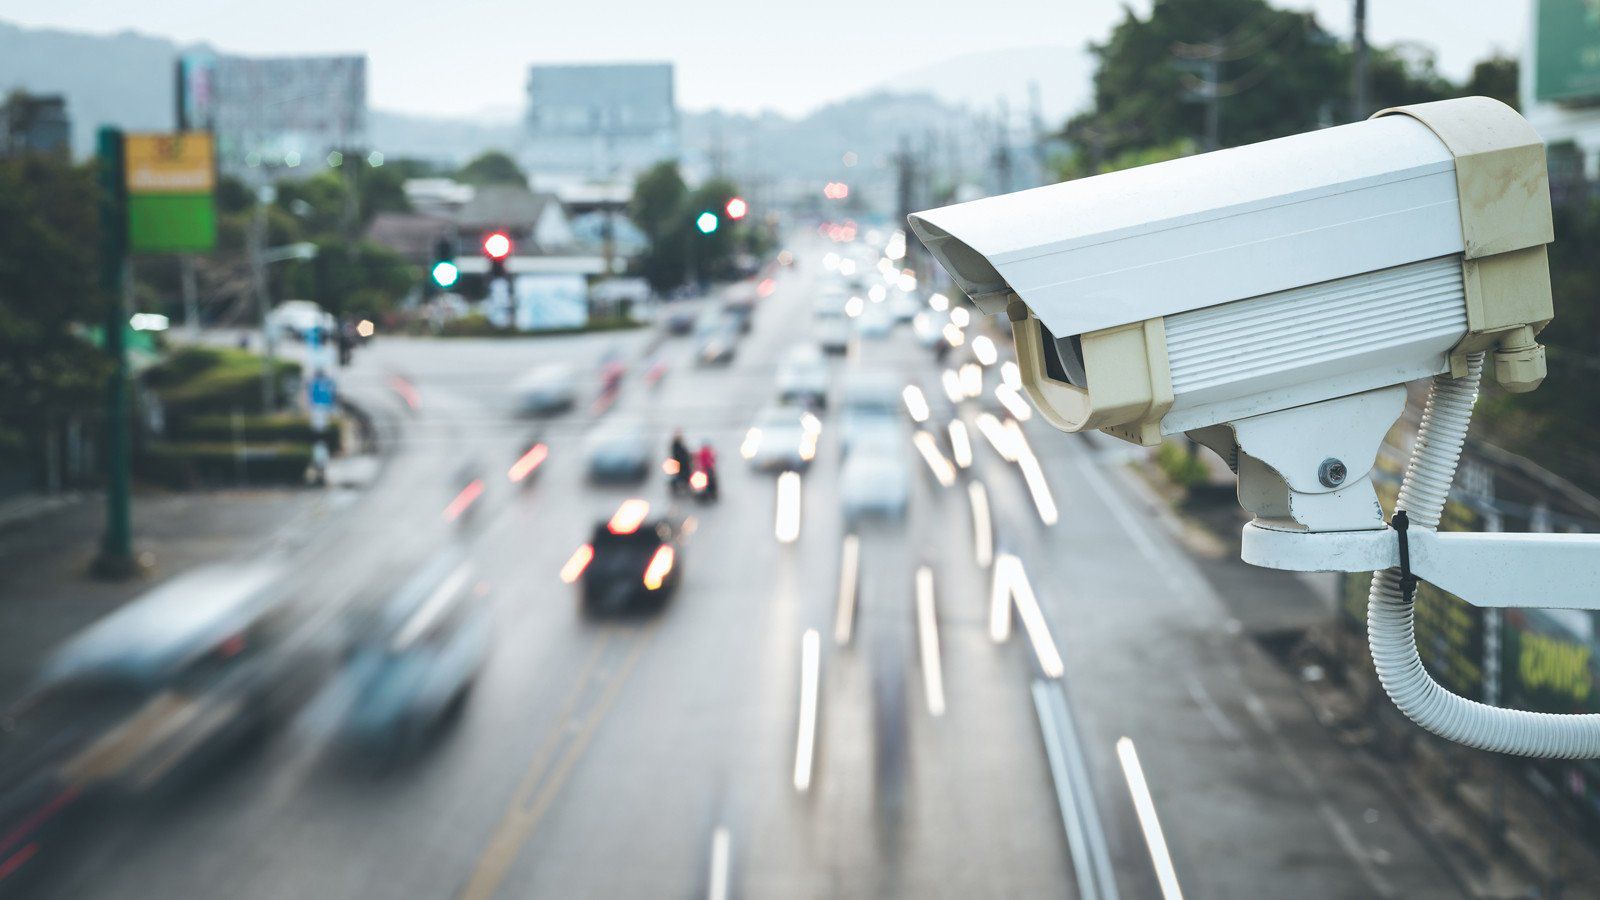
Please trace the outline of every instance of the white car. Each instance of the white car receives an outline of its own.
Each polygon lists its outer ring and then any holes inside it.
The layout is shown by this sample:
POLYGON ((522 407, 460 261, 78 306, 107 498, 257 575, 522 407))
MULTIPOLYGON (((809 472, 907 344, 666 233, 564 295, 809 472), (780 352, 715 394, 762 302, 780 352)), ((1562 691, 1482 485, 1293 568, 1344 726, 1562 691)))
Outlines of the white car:
POLYGON ((518 412, 527 415, 547 415, 568 410, 576 404, 577 388, 577 377, 575 369, 571 365, 559 363, 550 363, 533 368, 520 377, 513 385, 514 403, 518 412))
POLYGON ((291 339, 305 341, 313 328, 320 328, 324 343, 333 335, 336 323, 333 315, 324 310, 314 302, 306 300, 286 300, 267 313, 266 326, 272 333, 275 340, 291 339))
POLYGON ((803 344, 793 348, 786 354, 777 371, 776 382, 778 399, 784 403, 798 403, 817 408, 825 407, 829 385, 829 371, 821 349, 815 344, 803 344))
POLYGON ((747 432, 740 448, 741 455, 756 469, 766 471, 801 471, 808 467, 815 457, 822 425, 815 415, 799 407, 781 405, 767 408, 761 412, 747 432))
POLYGON ((839 483, 839 493, 846 522, 852 524, 871 518, 898 519, 905 515, 908 504, 910 480, 903 443, 873 440, 863 442, 856 453, 852 454, 842 466, 839 483))
POLYGON ((889 373, 854 373, 846 380, 841 393, 840 436, 841 452, 848 452, 858 436, 879 432, 884 428, 899 429, 902 425, 902 382, 889 373))
POLYGON ((815 326, 814 333, 818 344, 825 353, 839 355, 847 354, 853 332, 848 320, 841 317, 830 317, 818 321, 815 326))

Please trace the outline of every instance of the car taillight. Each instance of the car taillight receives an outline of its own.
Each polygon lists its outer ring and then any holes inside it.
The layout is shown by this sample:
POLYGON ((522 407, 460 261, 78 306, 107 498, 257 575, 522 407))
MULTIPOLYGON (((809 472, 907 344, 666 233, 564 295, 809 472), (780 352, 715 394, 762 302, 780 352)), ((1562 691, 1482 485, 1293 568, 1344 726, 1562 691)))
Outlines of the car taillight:
POLYGON ((608 529, 612 534, 621 535, 631 534, 636 531, 648 516, 650 507, 647 501, 635 498, 624 501, 610 520, 608 524, 608 529))
POLYGON ((657 548, 646 569, 643 578, 643 583, 647 590, 658 590, 673 567, 675 554, 673 548, 668 545, 662 545, 657 548))
POLYGON ((708 484, 708 475, 703 471, 697 471, 690 476, 690 487, 696 491, 700 491, 705 490, 708 484))
POLYGON ((593 558, 594 552, 592 545, 586 543, 579 546, 563 566, 560 572, 560 578, 565 583, 571 584, 579 578, 593 558))
POLYGON ((508 479, 514 483, 520 482, 533 472, 546 458, 548 454, 548 449, 544 443, 538 443, 533 446, 512 465, 508 472, 508 479))

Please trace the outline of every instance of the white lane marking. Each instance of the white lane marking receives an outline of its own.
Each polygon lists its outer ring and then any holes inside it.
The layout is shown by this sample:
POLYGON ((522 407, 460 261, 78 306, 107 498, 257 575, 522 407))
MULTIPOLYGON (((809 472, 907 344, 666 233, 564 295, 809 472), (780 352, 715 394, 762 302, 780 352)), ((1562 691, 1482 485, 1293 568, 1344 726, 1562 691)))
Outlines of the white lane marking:
POLYGON ((801 524, 801 476, 795 471, 786 471, 778 477, 776 488, 775 536, 780 543, 793 543, 799 536, 801 524))
POLYGON ((996 568, 1006 567, 1005 579, 1031 643, 1041 670, 1048 678, 1059 678, 1064 672, 1064 665, 1022 564, 1019 558, 1010 554, 1001 554, 996 561, 996 568))
POLYGON ((817 720, 820 653, 818 633, 816 629, 809 629, 802 635, 801 650, 801 665, 797 743, 793 777, 793 783, 796 791, 806 792, 811 784, 817 720))
POLYGON ((993 563, 993 529, 989 503, 985 485, 981 481, 975 480, 968 483, 968 493, 974 529, 974 545, 975 561, 980 568, 988 568, 993 563))
POLYGON ((918 430, 913 437, 913 443, 942 487, 948 487, 954 484, 956 474, 953 465, 942 455, 932 434, 924 430, 918 430))
POLYGON ((1116 742, 1116 750, 1145 841, 1153 863, 1164 900, 1181 900, 1182 893, 1155 807, 1134 743, 1129 737, 1123 736, 1116 742))
POLYGON ((1243 740, 1241 732, 1220 708, 1198 678, 1191 676, 1186 679, 1189 694, 1210 724, 1225 740, 1237 743, 1243 740))
POLYGON ((1004 643, 1009 639, 1011 632, 1011 605, 1010 566, 996 564, 992 571, 990 603, 990 638, 996 643, 1004 643))
POLYGON ((1019 456, 1017 461, 1041 520, 1047 527, 1057 523, 1059 514, 1048 484, 1038 459, 1029 452, 1019 456))
POLYGON ((1069 844, 1069 855, 1074 869, 1080 900, 1116 900, 1118 893, 1103 828, 1090 783, 1087 768, 1060 682, 1035 679, 1032 684, 1032 692, 1060 814, 1069 844))
POLYGON ((958 418, 950 420, 948 427, 954 461, 959 468, 964 469, 970 468, 973 462, 971 439, 965 422, 958 418))
POLYGON ((718 826, 714 831, 712 838, 707 900, 727 900, 729 892, 730 840, 729 830, 724 826, 718 826))
POLYGON ((945 702, 935 603, 933 575, 931 567, 923 566, 916 571, 915 579, 918 632, 926 701, 930 714, 937 718, 945 713, 945 702))
POLYGON ((858 535, 848 533, 842 541, 840 576, 834 634, 836 644, 846 647, 851 641, 859 581, 859 560, 860 544, 858 535))

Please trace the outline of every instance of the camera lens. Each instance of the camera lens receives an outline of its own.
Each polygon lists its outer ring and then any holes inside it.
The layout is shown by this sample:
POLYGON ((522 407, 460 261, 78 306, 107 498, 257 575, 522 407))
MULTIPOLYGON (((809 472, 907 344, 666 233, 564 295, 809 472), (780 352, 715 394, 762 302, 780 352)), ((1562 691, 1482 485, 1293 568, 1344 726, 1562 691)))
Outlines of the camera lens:
POLYGON ((1081 389, 1087 389, 1087 381, 1082 352, 1081 337, 1074 335, 1058 340, 1041 321, 1039 324, 1046 375, 1053 380, 1069 383, 1081 389))

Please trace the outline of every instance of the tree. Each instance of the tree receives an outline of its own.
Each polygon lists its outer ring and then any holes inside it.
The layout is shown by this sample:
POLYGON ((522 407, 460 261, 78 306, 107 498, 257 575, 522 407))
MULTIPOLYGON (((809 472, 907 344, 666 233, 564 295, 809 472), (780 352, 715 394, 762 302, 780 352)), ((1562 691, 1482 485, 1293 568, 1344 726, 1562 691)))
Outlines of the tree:
POLYGON ((529 180, 511 157, 502 151, 492 150, 482 154, 466 164, 456 174, 456 179, 466 183, 479 185, 511 183, 526 186, 529 180))
POLYGON ((686 280, 688 225, 683 219, 688 192, 675 161, 660 162, 637 177, 628 215, 649 241, 649 249, 641 261, 641 273, 657 291, 680 285, 686 280))
POLYGON ((1476 64, 1465 87, 1465 93, 1469 95, 1485 96, 1497 99, 1515 108, 1520 108, 1519 83, 1519 61, 1499 53, 1476 64))
POLYGON ((0 457, 31 468, 41 459, 44 438, 66 415, 95 409, 109 368, 103 354, 82 338, 82 327, 98 325, 104 317, 106 301, 98 282, 99 262, 98 192, 93 170, 50 157, 32 154, 0 161, 0 457))

